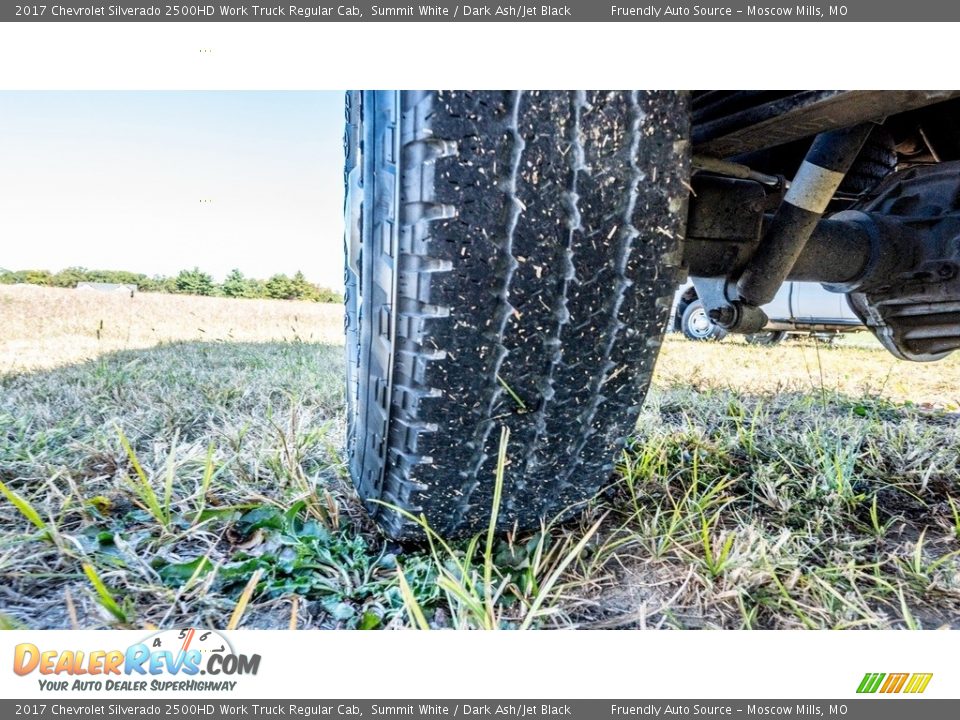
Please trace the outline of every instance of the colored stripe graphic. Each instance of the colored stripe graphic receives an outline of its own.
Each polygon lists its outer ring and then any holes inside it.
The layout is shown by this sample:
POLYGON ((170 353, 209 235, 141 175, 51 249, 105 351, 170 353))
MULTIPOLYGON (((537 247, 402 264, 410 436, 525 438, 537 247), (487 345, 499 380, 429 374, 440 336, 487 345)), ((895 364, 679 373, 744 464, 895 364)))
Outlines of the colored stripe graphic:
POLYGON ((881 682, 885 678, 885 673, 866 673, 860 685, 857 690, 857 693, 875 693, 879 687, 881 682))
POLYGON ((866 673, 860 683, 856 691, 859 694, 872 694, 878 692, 882 694, 896 694, 900 693, 915 694, 923 693, 933 677, 933 673, 893 673, 889 674, 879 673, 866 673))
POLYGON ((912 675, 910 682, 909 682, 904 690, 905 693, 914 693, 916 694, 923 693, 932 678, 933 674, 931 673, 916 673, 912 675))
POLYGON ((909 675, 908 673, 892 673, 888 675, 886 682, 883 685, 880 690, 881 693, 899 693, 906 681, 909 675))

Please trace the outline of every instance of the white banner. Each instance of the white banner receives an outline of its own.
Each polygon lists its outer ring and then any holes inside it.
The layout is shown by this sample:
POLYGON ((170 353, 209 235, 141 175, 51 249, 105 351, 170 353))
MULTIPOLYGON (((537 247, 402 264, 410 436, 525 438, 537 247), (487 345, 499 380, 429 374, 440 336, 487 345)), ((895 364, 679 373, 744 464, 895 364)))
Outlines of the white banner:
POLYGON ((438 632, 249 631, 215 632, 198 629, 159 631, 11 631, 0 634, 0 663, 6 667, 1 684, 3 698, 129 699, 146 697, 261 698, 383 698, 548 697, 590 699, 616 697, 813 698, 855 698, 866 673, 906 674, 901 690, 907 688, 913 674, 931 674, 922 693, 899 693, 899 697, 960 698, 955 635, 949 632, 827 632, 673 631, 438 632))

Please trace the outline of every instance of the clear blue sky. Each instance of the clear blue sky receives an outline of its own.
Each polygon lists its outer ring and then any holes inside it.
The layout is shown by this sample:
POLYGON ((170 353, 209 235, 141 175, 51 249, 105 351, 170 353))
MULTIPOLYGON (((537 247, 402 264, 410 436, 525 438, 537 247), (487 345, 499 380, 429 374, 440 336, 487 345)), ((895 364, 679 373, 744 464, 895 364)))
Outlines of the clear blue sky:
POLYGON ((220 278, 235 266, 254 278, 301 270, 315 282, 336 288, 342 284, 342 163, 343 95, 338 92, 0 92, 0 267, 10 269, 41 268, 55 271, 70 266, 138 271, 150 274, 169 274, 196 265, 220 278))

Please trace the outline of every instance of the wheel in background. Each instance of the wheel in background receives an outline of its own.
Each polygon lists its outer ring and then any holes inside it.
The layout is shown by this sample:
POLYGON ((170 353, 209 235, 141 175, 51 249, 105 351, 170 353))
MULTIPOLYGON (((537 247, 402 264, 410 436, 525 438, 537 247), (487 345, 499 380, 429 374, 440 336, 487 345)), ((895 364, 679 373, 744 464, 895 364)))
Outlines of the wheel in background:
POLYGON ((825 332, 823 333, 812 333, 812 335, 818 342, 830 346, 836 345, 841 335, 839 332, 825 332))
POLYGON ((755 345, 770 346, 778 344, 786 338, 788 333, 785 331, 772 330, 758 333, 749 334, 745 336, 747 343, 755 345))
POLYGON ((718 341, 723 339, 727 334, 726 330, 716 324, 708 317, 707 312, 701 301, 695 300, 685 307, 681 322, 681 329, 687 339, 695 341, 718 341))

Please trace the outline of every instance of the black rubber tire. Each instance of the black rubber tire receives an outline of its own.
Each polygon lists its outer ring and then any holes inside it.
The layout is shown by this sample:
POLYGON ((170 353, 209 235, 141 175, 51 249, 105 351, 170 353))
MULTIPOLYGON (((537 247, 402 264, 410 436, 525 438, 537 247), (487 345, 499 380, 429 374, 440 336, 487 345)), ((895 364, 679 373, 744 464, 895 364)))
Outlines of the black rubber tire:
POLYGON ((783 341, 788 335, 787 331, 771 331, 762 332, 745 335, 746 342, 753 345, 768 346, 776 345, 783 341))
MULTIPOLYGON (((346 259, 344 284, 346 373, 348 387, 346 391, 347 436, 352 438, 356 431, 357 405, 359 394, 360 359, 359 304, 358 274, 350 264, 351 238, 359 243, 361 228, 359 218, 363 191, 359 186, 360 178, 360 92, 348 91, 345 96, 344 173, 345 185, 344 204, 345 232, 344 255, 346 259)), ((357 257, 356 261, 362 264, 362 258, 357 257)))
POLYGON ((699 342, 708 341, 720 341, 726 337, 727 331, 709 320, 706 316, 706 311, 701 301, 696 300, 686 305, 681 320, 681 329, 685 337, 690 340, 699 342), (708 329, 704 330, 705 323, 708 323, 708 329))
POLYGON ((683 279, 679 246, 685 222, 689 160, 687 96, 682 93, 598 92, 416 92, 352 92, 348 97, 347 168, 362 167, 361 203, 347 202, 347 227, 359 235, 357 297, 347 291, 348 392, 348 450, 350 473, 366 506, 386 534, 395 538, 420 537, 419 529, 394 508, 425 515, 434 531, 456 537, 486 528, 489 519, 501 425, 511 430, 499 528, 533 528, 599 491, 610 479, 616 454, 634 428, 667 322, 675 289, 683 279))

